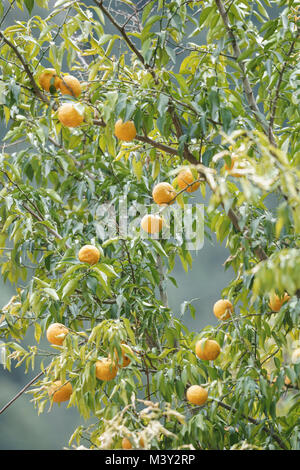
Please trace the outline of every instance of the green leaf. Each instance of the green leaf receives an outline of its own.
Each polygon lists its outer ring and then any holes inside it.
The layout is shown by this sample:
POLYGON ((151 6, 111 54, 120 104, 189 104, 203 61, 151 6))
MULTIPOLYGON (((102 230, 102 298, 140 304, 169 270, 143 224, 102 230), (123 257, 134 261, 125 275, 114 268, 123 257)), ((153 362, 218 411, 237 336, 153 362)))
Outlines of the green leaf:
POLYGON ((72 295, 75 290, 82 275, 81 275, 74 278, 67 282, 62 291, 62 300, 64 300, 71 295, 72 295))
POLYGON ((24 2, 29 13, 30 15, 32 11, 34 6, 34 0, 24 0, 24 2))
POLYGON ((56 291, 54 290, 56 289, 46 287, 46 288, 43 289, 43 291, 55 300, 59 301, 59 296, 58 296, 56 291))

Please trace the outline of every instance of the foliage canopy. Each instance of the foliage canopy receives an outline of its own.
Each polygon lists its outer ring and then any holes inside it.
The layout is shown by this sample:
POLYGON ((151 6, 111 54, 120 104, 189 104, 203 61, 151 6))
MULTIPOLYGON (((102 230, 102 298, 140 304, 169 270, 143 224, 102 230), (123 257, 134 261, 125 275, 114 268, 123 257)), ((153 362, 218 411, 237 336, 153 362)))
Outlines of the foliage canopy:
MULTIPOLYGON (((75 406, 84 418, 93 418, 93 424, 75 429, 69 445, 89 442, 90 448, 121 448, 122 438, 129 438, 134 448, 141 446, 141 435, 146 449, 194 448, 199 449, 299 449, 299 363, 291 360, 293 350, 299 347, 300 277, 299 229, 300 225, 299 80, 299 2, 283 0, 230 1, 221 0, 95 1, 58 0, 43 20, 33 8, 48 9, 48 0, 9 0, 8 11, 0 3, 0 26, 11 8, 28 9, 28 21, 18 21, 0 32, 0 115, 5 132, 0 159, 1 270, 3 277, 16 285, 18 293, 2 311, 0 334, 6 345, 6 368, 26 362, 26 368, 33 367, 36 356, 44 355, 40 375, 31 391, 39 414, 51 401, 47 389, 56 380, 72 382, 72 393, 68 406, 75 406), (159 182, 173 183, 178 193, 175 203, 184 208, 194 195, 176 187, 176 174, 187 166, 199 181, 202 195, 210 194, 203 221, 206 236, 225 242, 230 253, 224 268, 233 267, 236 276, 217 296, 231 301, 235 309, 229 319, 199 331, 189 331, 168 307, 165 285, 168 279, 173 283, 172 270, 178 256, 186 270, 192 268, 193 254, 185 237, 144 237, 138 221, 153 204, 152 189, 159 182), (75 75, 83 87, 79 97, 63 94, 51 83, 49 93, 39 86, 38 78, 45 68, 54 68, 58 76, 75 75), (96 379, 96 362, 106 357, 122 357, 121 343, 131 363, 120 369, 113 380, 103 381, 96 379), (62 323, 70 329, 62 345, 54 345, 44 352, 37 345, 53 322, 62 323), (203 338, 215 339, 222 349, 215 362, 198 359, 194 345, 203 338), (62 103, 71 103, 84 118, 83 124, 73 128, 62 126, 57 111, 62 103), (124 235, 119 226, 107 236, 113 213, 121 213, 124 199, 129 204, 132 230, 124 235), (116 120, 133 121, 137 134, 131 142, 122 142, 113 135, 116 120), (78 260, 78 250, 85 244, 96 245, 101 254, 99 262, 90 266, 78 260), (208 391, 208 400, 200 407, 186 400, 186 389, 199 384, 208 391), (269 308, 270 294, 291 296, 277 313, 269 308), (37 343, 25 350, 21 341, 33 324, 37 343), (269 201, 276 201, 276 210, 269 209, 269 201)), ((186 312, 197 315, 194 304, 186 302, 186 312)), ((166 214, 170 208, 157 206, 154 211, 166 214)))

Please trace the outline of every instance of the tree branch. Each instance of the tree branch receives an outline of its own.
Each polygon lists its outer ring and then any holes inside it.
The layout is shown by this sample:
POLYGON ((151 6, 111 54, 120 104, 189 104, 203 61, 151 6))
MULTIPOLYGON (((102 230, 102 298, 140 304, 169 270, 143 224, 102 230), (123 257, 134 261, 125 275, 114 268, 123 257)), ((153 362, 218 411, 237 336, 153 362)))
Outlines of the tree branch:
POLYGON ((157 79, 156 75, 154 71, 150 66, 150 65, 146 63, 144 58, 140 52, 131 40, 125 30, 125 26, 122 26, 119 24, 117 22, 107 9, 105 8, 103 4, 103 0, 93 0, 103 13, 109 20, 112 24, 120 33, 128 46, 136 56, 141 63, 142 63, 146 70, 148 70, 151 74, 153 78, 157 81, 157 79))
POLYGON ((49 100, 48 99, 41 91, 36 82, 28 64, 24 59, 22 55, 14 44, 4 36, 4 35, 0 30, 0 36, 3 40, 14 52, 20 61, 23 67, 23 68, 29 79, 34 92, 36 96, 44 102, 44 103, 49 104, 49 100))
POLYGON ((222 0, 215 0, 218 9, 228 34, 231 42, 234 53, 234 57, 238 64, 241 70, 242 74, 243 89, 250 107, 257 121, 262 127, 265 133, 268 137, 272 145, 276 147, 276 142, 275 137, 272 130, 268 129, 267 123, 261 118, 261 114, 255 99, 253 91, 249 80, 246 73, 246 69, 243 61, 238 60, 241 54, 237 39, 230 25, 228 15, 223 3, 222 0))
POLYGON ((271 133, 273 132, 273 128, 276 115, 278 101, 280 93, 280 89, 282 82, 284 73, 288 64, 288 60, 294 49, 295 44, 297 40, 298 36, 296 36, 296 37, 291 44, 289 50, 287 54, 287 58, 285 61, 279 74, 279 78, 278 80, 274 98, 271 105, 270 110, 270 111, 269 132, 268 130, 269 138, 270 142, 271 140, 271 133))
MULTIPOLYGON (((278 443, 279 447, 283 449, 284 450, 288 450, 288 449, 285 444, 277 434, 275 434, 273 430, 265 425, 263 425, 262 429, 267 433, 271 435, 276 442, 278 443)), ((213 398, 213 399, 218 405, 231 412, 233 412, 232 411, 236 413, 237 411, 236 409, 224 403, 220 400, 213 398)), ((251 423, 257 426, 261 424, 261 422, 249 416, 242 414, 242 417, 251 423)))
POLYGON ((1 414, 18 399, 31 385, 41 377, 44 373, 42 370, 40 373, 36 375, 33 379, 22 388, 15 397, 14 397, 0 410, 0 414, 1 414))

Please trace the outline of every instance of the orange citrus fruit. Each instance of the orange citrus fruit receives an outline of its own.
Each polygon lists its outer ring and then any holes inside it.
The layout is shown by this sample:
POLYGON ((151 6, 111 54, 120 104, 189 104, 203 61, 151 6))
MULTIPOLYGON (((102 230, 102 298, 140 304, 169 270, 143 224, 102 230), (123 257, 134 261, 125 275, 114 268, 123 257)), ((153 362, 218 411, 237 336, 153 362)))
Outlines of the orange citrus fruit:
POLYGON ((208 393, 207 390, 202 387, 198 385, 193 385, 188 388, 188 389, 186 393, 186 397, 189 402, 196 405, 202 405, 206 402, 208 397, 208 393))
POLYGON ((229 319, 233 311, 233 306, 231 302, 229 300, 225 299, 219 299, 214 305, 213 310, 214 314, 217 318, 221 320, 225 320, 229 319))
POLYGON ((200 184, 200 182, 196 182, 192 184, 195 179, 194 175, 190 169, 183 169, 177 176, 177 181, 178 185, 181 190, 186 189, 187 192, 191 193, 195 191, 199 188, 200 184))
POLYGON ((60 323, 52 323, 48 328, 46 334, 46 336, 49 342, 56 345, 62 345, 65 338, 69 331, 67 327, 60 323))
POLYGON ((133 121, 129 121, 123 122, 120 118, 115 124, 114 132, 116 137, 120 140, 125 141, 132 141, 136 136, 136 129, 133 121))
POLYGON ((287 386, 291 384, 291 379, 290 381, 289 377, 285 376, 285 380, 284 381, 285 385, 287 385, 287 386))
POLYGON ((129 439, 127 438, 123 438, 122 441, 122 449, 127 450, 128 450, 132 449, 132 445, 129 439))
POLYGON ((163 219, 158 215, 147 214, 145 215, 144 215, 141 221, 141 226, 144 231, 151 234, 159 233, 162 229, 163 225, 163 219))
POLYGON ((232 176, 236 177, 240 177, 242 176, 238 171, 238 156, 236 155, 232 155, 231 158, 231 163, 229 167, 226 162, 224 166, 224 167, 227 172, 232 176), (235 171, 233 170, 237 170, 237 172, 235 171))
POLYGON ((58 380, 53 383, 53 385, 49 388, 48 392, 49 396, 53 398, 53 402, 59 403, 61 402, 68 401, 72 393, 72 386, 70 382, 68 382, 64 384, 59 380, 58 380))
MULTIPOLYGON (((127 357, 126 351, 123 345, 121 345, 122 357, 121 361, 119 363, 119 358, 117 350, 115 348, 115 356, 117 364, 118 367, 122 368, 127 367, 131 362, 131 360, 128 355, 127 357)), ((131 348, 127 345, 125 346, 130 350, 131 354, 132 352, 131 348)))
POLYGON ((96 376, 99 380, 108 381, 112 380, 116 377, 118 369, 115 363, 114 363, 109 359, 103 359, 96 362, 96 376))
POLYGON ((174 204, 175 200, 177 194, 173 186, 170 184, 166 182, 161 182, 154 186, 152 193, 153 198, 154 202, 158 204, 159 205, 170 204, 174 204))
POLYGON ((57 89, 59 88, 60 84, 60 80, 61 80, 57 74, 55 69, 49 68, 43 71, 40 75, 38 79, 39 84, 44 90, 49 92, 52 84, 57 89))
POLYGON ((146 447, 145 446, 145 442, 143 436, 140 436, 139 443, 142 448, 146 447))
POLYGON ((282 305, 290 299, 290 296, 286 293, 281 297, 274 293, 275 294, 270 295, 269 304, 269 306, 273 312, 277 312, 281 309, 282 305))
POLYGON ((79 250, 78 255, 79 261, 87 263, 91 265, 97 264, 100 258, 100 252, 97 247, 96 247, 92 245, 85 245, 79 250))
POLYGON ((195 352, 197 356, 198 357, 203 360, 215 360, 219 355, 221 351, 221 349, 217 341, 208 339, 203 339, 199 341, 198 341, 195 346, 195 352))
POLYGON ((58 118, 61 123, 62 124, 67 127, 76 127, 83 123, 83 115, 76 109, 72 103, 65 103, 58 108, 58 118))
POLYGON ((78 79, 75 77, 71 75, 67 75, 62 77, 59 85, 60 90, 63 95, 72 95, 70 96, 78 97, 81 93, 81 85, 78 79))

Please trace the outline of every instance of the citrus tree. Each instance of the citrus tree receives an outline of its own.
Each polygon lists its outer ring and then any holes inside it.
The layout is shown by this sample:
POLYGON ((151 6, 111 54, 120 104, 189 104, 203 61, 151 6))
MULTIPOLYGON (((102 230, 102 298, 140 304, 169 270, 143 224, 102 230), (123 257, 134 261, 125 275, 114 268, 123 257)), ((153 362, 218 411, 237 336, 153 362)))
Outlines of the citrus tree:
MULTIPOLYGON (((25 363, 26 370, 34 366, 36 357, 43 357, 38 375, 22 390, 30 392, 38 413, 65 400, 90 422, 75 429, 69 444, 97 449, 299 449, 299 355, 300 270, 299 35, 299 2, 291 0, 245 0, 238 2, 227 0, 89 1, 59 0, 49 8, 47 0, 9 0, 6 9, 0 4, 1 26, 11 8, 27 10, 28 20, 0 30, 0 112, 5 136, 2 143, 0 174, 1 188, 1 275, 16 286, 16 294, 2 310, 0 329, 7 368, 25 363), (233 268, 235 278, 218 294, 211 308, 212 324, 199 331, 190 331, 168 306, 166 282, 176 282, 171 273, 178 258, 186 270, 192 268, 194 245, 202 232, 227 246, 230 253, 222 269, 233 268), (178 236, 179 218, 188 211, 195 229, 192 238, 185 230, 178 236), (34 327, 35 344, 25 348, 21 343, 28 329, 34 327), (196 194, 208 200, 203 214, 193 203, 196 194), (42 351, 38 343, 46 336, 50 348, 42 351), (36 6, 48 11, 43 18, 32 12, 36 6)), ((194 305, 186 301, 186 314, 198 315, 194 305)))

